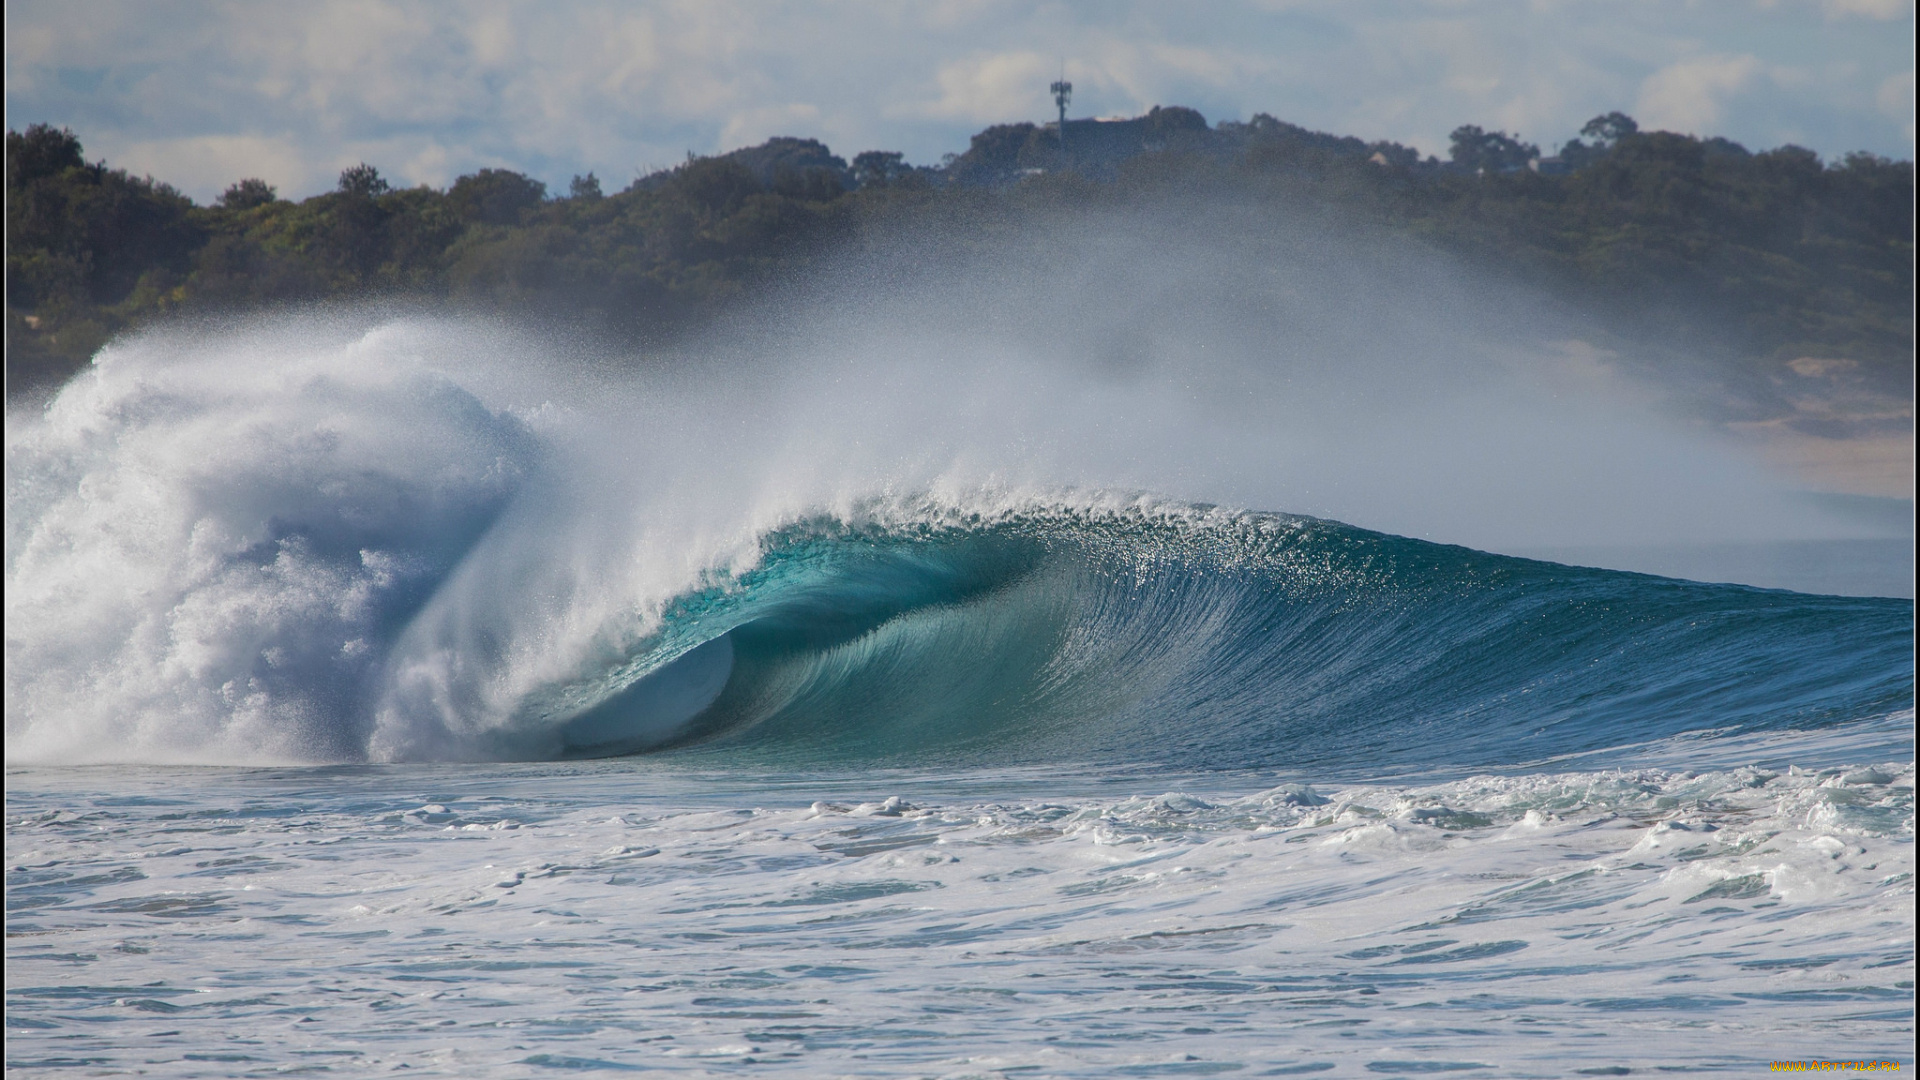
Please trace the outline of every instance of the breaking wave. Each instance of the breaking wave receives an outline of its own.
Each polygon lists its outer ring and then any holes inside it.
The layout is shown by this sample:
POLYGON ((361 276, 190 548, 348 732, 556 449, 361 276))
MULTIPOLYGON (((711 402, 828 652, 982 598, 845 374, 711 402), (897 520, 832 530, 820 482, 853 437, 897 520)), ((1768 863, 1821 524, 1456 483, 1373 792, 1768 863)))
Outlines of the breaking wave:
POLYGON ((668 751, 777 763, 1140 762, 1199 768, 1313 767, 1322 774, 1535 761, 1706 730, 1740 733, 1879 720, 1913 702, 1911 605, 1901 601, 1811 596, 1553 565, 1408 539, 1314 518, 1231 510, 1091 487, 1046 487, 944 468, 841 469, 826 482, 765 451, 729 456, 700 425, 667 408, 623 414, 648 441, 610 439, 608 414, 489 403, 485 392, 408 358, 405 337, 283 351, 272 364, 153 362, 154 346, 114 348, 40 415, 8 423, 6 741, 9 758, 47 763, 526 760, 668 751), (702 456, 659 462, 632 448, 703 443, 702 456))

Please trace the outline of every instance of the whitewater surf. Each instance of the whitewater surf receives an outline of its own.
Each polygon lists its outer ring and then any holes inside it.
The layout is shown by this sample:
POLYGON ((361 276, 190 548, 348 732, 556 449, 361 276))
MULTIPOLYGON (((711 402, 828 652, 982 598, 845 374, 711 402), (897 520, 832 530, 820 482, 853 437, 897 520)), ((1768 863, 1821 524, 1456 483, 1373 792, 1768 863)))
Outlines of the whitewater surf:
MULTIPOLYGON (((120 341, 43 409, 7 420, 8 1067, 133 1069, 188 1077, 309 1069, 518 1076, 547 1069, 805 1075, 1549 1075, 1762 1068, 1768 1059, 1910 1055, 1913 961, 1913 607, 1903 599, 1824 596, 1557 565, 1280 510, 1396 507, 1409 474, 1285 453, 1299 431, 1204 387, 1001 357, 987 374, 892 350, 888 362, 607 372, 546 362, 523 332, 470 320, 305 318, 120 341), (1231 502, 1314 487, 1322 502, 1231 502)), ((1595 486, 1572 530, 1671 528, 1688 499, 1767 519, 1764 484, 1723 459, 1680 478, 1653 457, 1640 483, 1595 486)), ((1523 426, 1424 444, 1462 471, 1523 426)), ((1460 487, 1482 530, 1529 475, 1509 468, 1501 484, 1460 487)), ((1539 455, 1580 462, 1604 426, 1567 424, 1539 455)), ((1285 382, 1266 382, 1254 402, 1285 417, 1285 382)), ((1608 469, 1632 471, 1631 428, 1608 469)))

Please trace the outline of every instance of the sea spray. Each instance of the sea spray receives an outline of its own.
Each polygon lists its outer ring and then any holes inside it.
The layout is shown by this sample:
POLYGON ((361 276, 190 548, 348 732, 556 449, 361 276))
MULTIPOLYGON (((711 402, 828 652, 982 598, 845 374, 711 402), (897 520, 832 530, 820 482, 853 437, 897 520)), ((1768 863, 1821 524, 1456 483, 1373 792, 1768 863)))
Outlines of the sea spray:
MULTIPOLYGON (((1223 431, 1156 380, 1087 380, 990 341, 971 365, 931 363, 955 338, 873 362, 797 349, 793 364, 728 365, 718 353, 610 376, 557 354, 553 339, 491 323, 317 316, 150 335, 114 345, 40 414, 8 420, 7 750, 19 760, 221 762, 532 759, 689 747, 829 759, 1028 761, 1131 757, 1183 764, 1302 761, 1498 761, 1584 750, 1695 728, 1838 723, 1884 713, 1912 691, 1906 606, 1684 585, 1509 560, 1302 518, 1215 508, 1123 485, 1145 477, 1169 491, 1200 463, 1170 449, 1191 436, 1218 453, 1223 431), (1032 395, 1051 386, 1055 423, 1042 423, 1032 395), (1087 448, 1131 447, 1103 466, 1087 448)), ((1257 424, 1234 449, 1251 461, 1268 436, 1257 424)))

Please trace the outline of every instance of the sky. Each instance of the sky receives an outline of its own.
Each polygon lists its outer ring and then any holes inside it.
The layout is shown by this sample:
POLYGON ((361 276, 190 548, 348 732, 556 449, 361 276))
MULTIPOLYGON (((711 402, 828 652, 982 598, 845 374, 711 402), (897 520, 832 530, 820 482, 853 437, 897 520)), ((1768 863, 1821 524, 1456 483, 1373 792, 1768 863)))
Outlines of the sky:
POLYGON ((1050 118, 1048 85, 1063 73, 1075 86, 1070 116, 1134 116, 1159 103, 1196 107, 1213 123, 1265 113, 1315 130, 1404 143, 1444 157, 1450 131, 1464 123, 1511 132, 1552 151, 1598 113, 1626 111, 1647 128, 1729 137, 1756 150, 1794 142, 1832 158, 1856 149, 1911 160, 1915 141, 1913 0, 1205 0, 1150 2, 661 0, 657 2, 307 0, 299 4, 210 0, 6 0, 6 124, 16 130, 39 121, 72 128, 92 158, 167 181, 204 203, 242 177, 261 177, 296 199, 331 188, 340 170, 365 160, 397 184, 443 185, 481 167, 515 168, 563 191, 572 175, 593 171, 609 192, 694 154, 715 154, 781 135, 819 138, 845 158, 867 149, 902 150, 913 163, 934 164, 988 124, 1050 118))

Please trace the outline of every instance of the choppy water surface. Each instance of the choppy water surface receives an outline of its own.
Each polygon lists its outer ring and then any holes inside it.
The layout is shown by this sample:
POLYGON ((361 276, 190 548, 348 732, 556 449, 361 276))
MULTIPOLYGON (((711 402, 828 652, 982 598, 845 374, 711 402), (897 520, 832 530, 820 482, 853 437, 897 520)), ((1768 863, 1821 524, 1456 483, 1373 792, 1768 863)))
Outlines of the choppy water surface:
POLYGON ((808 1076, 1569 1075, 1581 1069, 1753 1073, 1775 1057, 1882 1057, 1910 1062, 1913 1004, 1913 762, 1830 764, 1907 738, 1902 720, 1848 736, 1783 736, 1747 749, 1768 767, 1644 768, 1486 775, 1433 784, 1282 784, 1250 776, 1191 777, 1170 793, 1122 773, 1023 771, 747 777, 671 771, 636 763, 268 771, 114 768, 10 772, 7 838, 9 1068, 181 1076, 276 1075, 287 1070, 518 1077, 555 1069, 808 1076))

